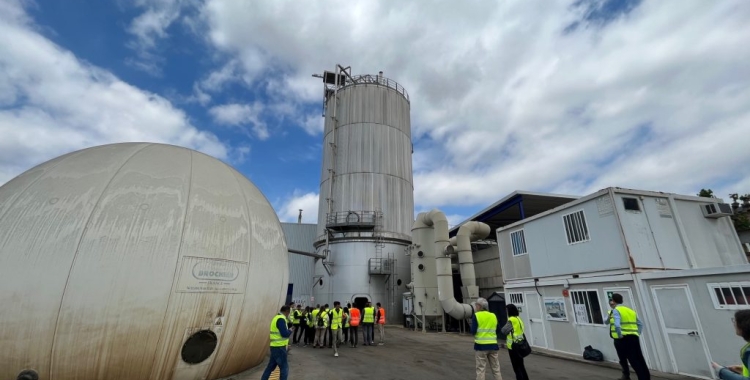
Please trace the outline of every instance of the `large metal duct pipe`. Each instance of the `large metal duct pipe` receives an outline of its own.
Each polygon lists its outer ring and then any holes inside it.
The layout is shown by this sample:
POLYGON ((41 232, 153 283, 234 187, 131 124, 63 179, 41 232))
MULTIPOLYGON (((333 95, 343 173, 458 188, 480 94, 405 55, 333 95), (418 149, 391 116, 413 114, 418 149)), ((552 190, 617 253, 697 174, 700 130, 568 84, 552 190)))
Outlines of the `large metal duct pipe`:
POLYGON ((458 303, 454 297, 450 255, 454 252, 449 240, 448 227, 448 221, 444 213, 439 210, 435 209, 427 213, 419 213, 417 222, 434 228, 435 232, 435 238, 434 247, 436 259, 436 268, 438 283, 438 296, 443 310, 454 318, 459 319, 463 319, 470 318, 473 312, 472 305, 458 303))
POLYGON ((476 278, 471 247, 471 242, 486 238, 490 233, 490 227, 486 224, 481 222, 471 221, 462 225, 459 229, 456 236, 450 239, 450 244, 457 246, 458 260, 460 268, 460 273, 464 291, 464 300, 470 304, 479 297, 478 292, 479 288, 476 284, 476 278))

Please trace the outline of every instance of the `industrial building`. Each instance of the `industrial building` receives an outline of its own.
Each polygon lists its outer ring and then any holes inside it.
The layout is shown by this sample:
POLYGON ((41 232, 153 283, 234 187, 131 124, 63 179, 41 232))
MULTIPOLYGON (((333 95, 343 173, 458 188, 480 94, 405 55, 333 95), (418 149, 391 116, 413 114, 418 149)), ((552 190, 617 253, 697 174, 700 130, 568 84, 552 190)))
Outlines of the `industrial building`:
POLYGON ((324 145, 317 224, 281 223, 263 194, 241 174, 216 159, 185 148, 149 143, 113 144, 71 153, 34 167, 0 188, 0 300, 15 307, 0 308, 0 338, 9 343, 0 348, 0 378, 16 378, 26 370, 41 378, 182 379, 216 379, 259 365, 267 353, 267 322, 281 304, 383 303, 389 323, 436 331, 461 330, 474 311, 471 304, 479 297, 488 298, 502 319, 504 303, 518 304, 532 346, 579 355, 588 344, 604 352, 606 360, 617 360, 606 325, 607 298, 617 291, 638 311, 647 327, 642 343, 651 369, 710 378, 710 359, 735 357, 731 324, 708 322, 729 320, 732 310, 750 306, 750 265, 729 217, 733 209, 720 200, 614 188, 606 189, 584 197, 516 191, 452 228, 440 209, 414 215, 410 99, 404 87, 382 75, 352 75, 350 68, 337 65, 334 71, 316 75, 323 80, 324 145))
POLYGON ((317 224, 301 223, 281 223, 289 253, 288 252, 289 268, 289 282, 287 290, 286 303, 294 302, 306 306, 313 305, 315 300, 313 296, 313 287, 317 284, 314 280, 315 257, 307 255, 299 254, 302 252, 313 252, 313 243, 317 235, 317 224))
MULTIPOLYGON (((316 303, 350 302, 361 307, 367 302, 381 302, 387 311, 401 306, 401 295, 409 282, 410 268, 405 249, 411 242, 410 230, 414 214, 412 167, 412 152, 409 96, 405 89, 396 82, 381 75, 351 75, 351 69, 337 65, 334 72, 326 72, 322 75, 324 100, 324 147, 320 185, 320 199, 317 237, 314 243, 315 251, 324 258, 316 261, 313 294, 316 303)), ((388 323, 400 323, 403 316, 399 313, 387 313, 388 323)))
POLYGON ((527 336, 533 346, 579 355, 589 345, 602 351, 608 361, 618 361, 607 326, 608 300, 612 293, 621 293, 627 305, 635 309, 646 326, 642 339, 644 354, 651 369, 712 379, 711 360, 736 357, 736 346, 728 343, 737 340, 730 321, 734 310, 750 307, 750 266, 730 219, 731 207, 717 199, 614 188, 609 188, 570 202, 545 212, 497 229, 497 236, 506 302, 518 305, 527 327, 527 336))

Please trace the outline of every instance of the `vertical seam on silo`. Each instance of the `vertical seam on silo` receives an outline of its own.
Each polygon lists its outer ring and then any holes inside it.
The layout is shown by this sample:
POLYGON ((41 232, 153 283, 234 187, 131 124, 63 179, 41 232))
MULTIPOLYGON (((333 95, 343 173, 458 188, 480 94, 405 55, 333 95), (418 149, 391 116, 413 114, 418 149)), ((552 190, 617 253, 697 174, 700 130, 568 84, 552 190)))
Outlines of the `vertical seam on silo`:
MULTIPOLYGON (((182 247, 186 228, 187 228, 188 214, 190 210, 190 203, 193 184, 193 152, 187 149, 184 149, 188 151, 190 159, 190 166, 187 195, 185 205, 185 212, 183 215, 183 224, 180 235, 179 243, 173 276, 173 282, 170 288, 170 292, 167 301, 159 332, 159 338, 156 346, 158 351, 163 341, 164 333, 164 326, 168 313, 174 291, 175 285, 178 280, 177 275, 181 258, 182 247)), ((155 364, 159 358, 155 354, 151 366, 151 373, 153 374, 155 364)))
POLYGON ((113 181, 117 176, 125 165, 137 154, 152 144, 146 144, 143 147, 135 151, 126 159, 122 163, 109 180, 102 190, 96 201, 89 215, 79 238, 65 284, 59 305, 53 336, 52 344, 50 350, 50 366, 49 371, 50 379, 53 379, 54 375, 52 371, 54 363, 54 349, 56 344, 57 332, 59 325, 61 310, 64 303, 65 297, 69 283, 71 273, 75 265, 79 252, 82 241, 88 230, 89 224, 98 208, 104 195, 113 181))

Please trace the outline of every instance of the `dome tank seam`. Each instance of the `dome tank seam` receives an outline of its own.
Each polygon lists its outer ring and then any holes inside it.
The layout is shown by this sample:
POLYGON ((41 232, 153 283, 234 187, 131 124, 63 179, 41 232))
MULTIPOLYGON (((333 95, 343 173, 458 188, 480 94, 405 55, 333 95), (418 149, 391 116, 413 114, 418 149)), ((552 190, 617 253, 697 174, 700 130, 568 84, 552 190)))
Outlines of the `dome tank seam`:
MULTIPOLYGON (((193 151, 187 149, 190 159, 190 175, 188 180, 185 207, 185 211, 183 215, 183 223, 176 258, 173 276, 174 280, 170 288, 170 292, 164 310, 164 314, 160 326, 160 335, 156 347, 160 347, 163 342, 163 328, 167 319, 170 303, 171 303, 177 281, 177 274, 180 266, 179 266, 181 255, 185 232, 187 228, 187 217, 190 210, 190 202, 193 184, 193 164, 194 158, 193 151)), ((157 360, 156 355, 155 354, 151 365, 152 371, 157 360)))
POLYGON ((115 172, 103 188, 90 212, 88 216, 82 232, 78 239, 75 252, 68 273, 62 295, 60 299, 55 326, 52 338, 52 343, 50 349, 50 364, 49 373, 52 374, 54 365, 54 351, 57 339, 57 335, 62 307, 65 302, 65 296, 67 292, 71 274, 75 266, 83 239, 88 231, 88 227, 94 214, 97 210, 105 193, 106 193, 113 181, 117 176, 125 165, 135 156, 143 150, 152 145, 153 144, 148 143, 139 149, 138 149, 127 158, 123 162, 115 172))

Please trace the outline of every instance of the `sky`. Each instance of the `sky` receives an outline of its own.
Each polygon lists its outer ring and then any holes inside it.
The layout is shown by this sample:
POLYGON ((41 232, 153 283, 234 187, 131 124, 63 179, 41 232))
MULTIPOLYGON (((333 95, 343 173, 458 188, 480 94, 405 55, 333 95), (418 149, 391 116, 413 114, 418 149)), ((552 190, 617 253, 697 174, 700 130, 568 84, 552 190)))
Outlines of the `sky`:
POLYGON ((691 194, 708 187, 725 200, 728 194, 750 192, 750 1, 535 0, 406 2, 391 0, 374 1, 93 0, 0 0, 0 185, 36 165, 70 151, 114 142, 145 141, 169 143, 203 151, 235 167, 263 191, 283 221, 295 221, 300 208, 305 222, 316 223, 322 149, 322 83, 310 75, 333 69, 336 64, 351 66, 354 74, 374 74, 380 71, 406 88, 411 98, 415 213, 440 207, 455 224, 515 190, 584 195, 611 186, 691 194))

